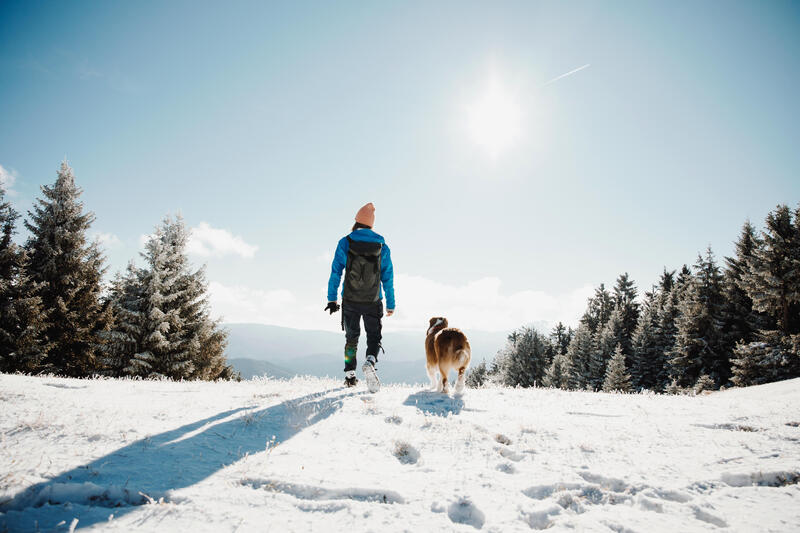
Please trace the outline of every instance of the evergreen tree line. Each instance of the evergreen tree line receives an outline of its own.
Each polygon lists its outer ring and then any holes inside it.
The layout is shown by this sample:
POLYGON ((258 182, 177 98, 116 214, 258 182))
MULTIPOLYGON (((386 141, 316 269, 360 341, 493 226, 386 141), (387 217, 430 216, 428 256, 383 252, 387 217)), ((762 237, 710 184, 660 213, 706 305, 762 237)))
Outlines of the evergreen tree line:
POLYGON ((474 387, 490 380, 511 386, 547 386, 560 388, 614 391, 650 390, 660 392, 699 391, 724 387, 753 385, 800 376, 800 205, 794 212, 785 205, 780 205, 766 217, 764 230, 758 233, 748 220, 743 226, 735 247, 734 257, 726 257, 721 268, 710 248, 700 255, 692 267, 684 265, 679 272, 664 270, 657 285, 639 299, 636 286, 626 273, 618 277, 611 292, 602 283, 589 299, 585 313, 574 331, 559 323, 549 335, 544 335, 531 328, 523 327, 511 334, 506 345, 489 365, 481 363, 469 372, 468 381, 474 387))
POLYGON ((85 212, 72 170, 66 161, 61 164, 55 184, 41 187, 42 194, 24 222, 31 235, 22 247, 13 241, 19 215, 7 200, 5 191, 0 187, 0 350, 0 372, 49 373, 74 377, 101 375, 120 377, 187 379, 227 379, 236 377, 224 358, 228 334, 210 318, 204 269, 192 270, 185 252, 188 232, 182 219, 165 218, 148 239, 143 256, 145 267, 137 268, 131 261, 124 274, 117 274, 109 287, 104 287, 105 261, 98 242, 87 240, 87 232, 94 221, 93 213, 85 212))

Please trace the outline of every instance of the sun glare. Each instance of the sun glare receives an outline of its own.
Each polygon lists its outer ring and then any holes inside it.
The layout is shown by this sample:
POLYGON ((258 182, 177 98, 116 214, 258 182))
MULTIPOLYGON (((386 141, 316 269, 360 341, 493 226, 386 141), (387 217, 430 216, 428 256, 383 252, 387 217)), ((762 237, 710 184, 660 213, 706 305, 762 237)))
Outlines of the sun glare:
POLYGON ((467 108, 467 125, 469 134, 473 142, 483 149, 492 159, 496 159, 504 152, 511 148, 519 137, 521 132, 521 110, 513 94, 495 78, 491 78, 483 94, 467 108))

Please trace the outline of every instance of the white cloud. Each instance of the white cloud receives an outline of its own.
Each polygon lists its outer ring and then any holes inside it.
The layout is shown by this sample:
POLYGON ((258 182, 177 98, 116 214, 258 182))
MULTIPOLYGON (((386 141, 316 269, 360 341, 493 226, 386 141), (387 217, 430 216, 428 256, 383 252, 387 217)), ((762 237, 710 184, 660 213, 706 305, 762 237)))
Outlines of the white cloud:
POLYGON ((593 287, 589 285, 561 294, 554 294, 539 290, 526 290, 504 294, 501 290, 502 281, 495 277, 486 277, 458 286, 441 283, 421 277, 400 274, 395 278, 395 287, 398 303, 397 314, 390 319, 392 328, 411 329, 423 327, 431 316, 446 316, 455 327, 493 331, 511 330, 522 325, 545 322, 550 326, 560 321, 568 325, 576 325, 585 308, 587 297, 593 293, 593 287))
POLYGON ((10 196, 15 196, 16 192, 13 188, 16 182, 17 178, 17 172, 12 169, 7 169, 0 164, 0 185, 6 192, 10 196))
POLYGON ((122 242, 119 237, 114 234, 110 233, 105 233, 102 232, 94 234, 94 238, 107 248, 114 249, 122 246, 122 242))
MULTIPOLYGON (((385 330, 423 330, 431 316, 447 316, 451 324, 459 328, 488 331, 507 331, 528 324, 547 324, 548 328, 560 321, 567 325, 576 326, 586 306, 586 300, 595 290, 589 285, 561 294, 553 294, 543 291, 527 290, 504 294, 501 290, 501 282, 498 278, 487 277, 458 286, 441 283, 421 277, 400 274, 394 278, 398 304, 396 315, 383 320, 385 330)), ((212 312, 230 323, 246 322, 267 324, 304 329, 338 330, 340 318, 321 312, 326 302, 323 288, 318 301, 301 301, 288 290, 263 291, 240 286, 227 286, 213 281, 209 287, 212 312)))
MULTIPOLYGON (((212 314, 215 318, 222 317, 226 323, 258 323, 298 328, 303 328, 303 325, 295 322, 301 306, 295 297, 290 291, 282 289, 265 291, 238 285, 228 286, 211 281, 208 290, 212 314)), ((305 329, 316 329, 306 325, 305 329)), ((318 309, 322 309, 324 305, 320 304, 318 309)))
POLYGON ((253 258, 259 246, 246 243, 241 237, 235 235, 224 229, 214 228, 202 221, 198 226, 190 229, 190 237, 187 244, 187 252, 196 255, 204 257, 214 256, 218 257, 228 255, 238 255, 244 258, 253 258))

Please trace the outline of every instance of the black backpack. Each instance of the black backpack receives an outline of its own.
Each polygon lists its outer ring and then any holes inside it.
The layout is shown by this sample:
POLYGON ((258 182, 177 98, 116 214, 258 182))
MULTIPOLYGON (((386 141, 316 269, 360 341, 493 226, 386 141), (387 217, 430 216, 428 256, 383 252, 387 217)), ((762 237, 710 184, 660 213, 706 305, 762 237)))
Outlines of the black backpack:
POLYGON ((343 291, 343 301, 363 303, 370 303, 379 301, 382 244, 377 242, 370 242, 354 241, 348 236, 349 249, 346 266, 343 291))

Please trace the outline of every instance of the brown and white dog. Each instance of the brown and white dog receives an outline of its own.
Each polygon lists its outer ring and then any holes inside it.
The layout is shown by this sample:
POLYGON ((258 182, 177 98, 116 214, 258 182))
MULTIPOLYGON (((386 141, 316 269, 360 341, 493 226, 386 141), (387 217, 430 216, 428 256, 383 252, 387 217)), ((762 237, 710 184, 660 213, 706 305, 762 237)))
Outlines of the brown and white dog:
POLYGON ((463 332, 456 328, 449 328, 447 319, 443 317, 434 317, 430 319, 425 344, 427 360, 427 372, 431 380, 431 387, 445 394, 449 392, 448 383, 448 375, 450 370, 457 370, 458 376, 455 387, 455 391, 458 395, 463 391, 465 384, 465 374, 471 360, 471 350, 469 342, 463 332), (440 375, 438 381, 436 377, 437 370, 440 375))

